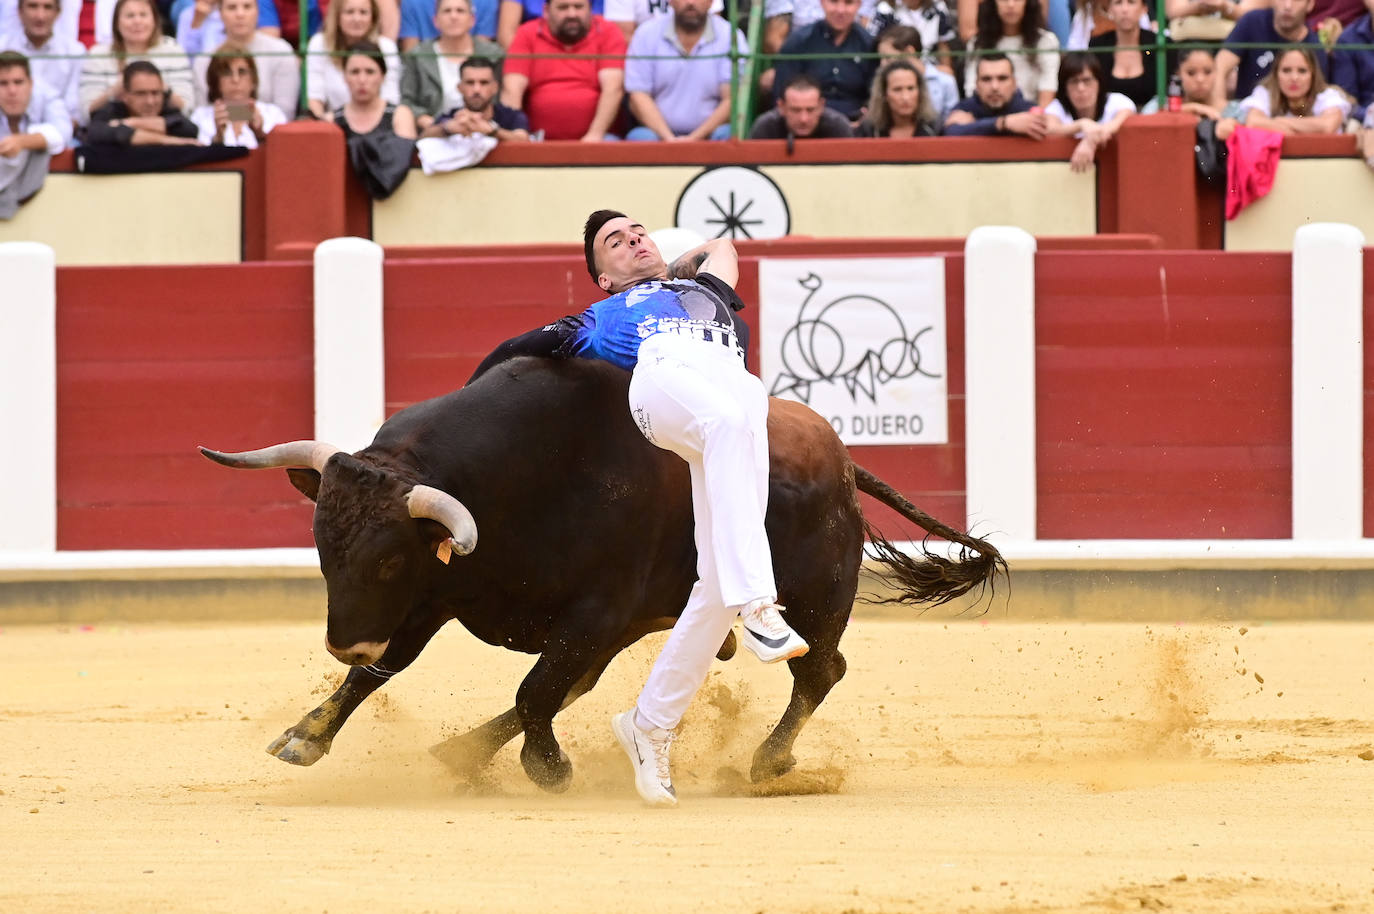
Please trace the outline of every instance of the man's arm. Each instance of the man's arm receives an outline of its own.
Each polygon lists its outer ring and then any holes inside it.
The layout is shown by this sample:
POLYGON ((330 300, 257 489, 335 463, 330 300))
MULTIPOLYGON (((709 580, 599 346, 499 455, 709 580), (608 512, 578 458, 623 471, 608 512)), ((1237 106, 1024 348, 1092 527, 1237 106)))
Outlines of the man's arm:
POLYGON ((558 357, 563 346, 575 328, 574 322, 567 317, 559 321, 509 339, 498 345, 479 365, 464 386, 467 386, 496 365, 519 356, 558 357))
POLYGON ((588 129, 581 139, 584 142, 598 142, 602 141, 619 112, 621 102, 624 97, 623 84, 624 72, 618 67, 603 67, 597 74, 600 87, 600 93, 594 116, 588 129))
POLYGON ((707 140, 717 128, 728 122, 731 108, 731 96, 730 85, 727 81, 719 86, 720 100, 717 106, 703 123, 696 128, 688 135, 688 139, 707 140))
POLYGON ((501 0, 498 13, 497 41, 503 48, 509 48, 516 33, 523 20, 524 8, 521 0, 501 0))
POLYGON ((529 78, 525 73, 509 72, 504 73, 500 98, 501 103, 507 107, 519 110, 523 109, 523 99, 529 83, 529 78))
POLYGON ((684 279, 693 279, 699 273, 709 273, 733 288, 738 283, 738 255, 731 240, 718 237, 690 250, 679 257, 669 267, 669 278, 684 279))
POLYGON ((1214 81, 1212 100, 1212 105, 1219 110, 1225 107, 1227 96, 1227 85, 1229 76, 1238 66, 1240 59, 1233 51, 1223 48, 1216 54, 1216 73, 1214 81))
POLYGON ((628 95, 630 111, 641 124, 651 130, 662 140, 676 140, 676 136, 666 121, 652 97, 647 92, 631 91, 628 95))

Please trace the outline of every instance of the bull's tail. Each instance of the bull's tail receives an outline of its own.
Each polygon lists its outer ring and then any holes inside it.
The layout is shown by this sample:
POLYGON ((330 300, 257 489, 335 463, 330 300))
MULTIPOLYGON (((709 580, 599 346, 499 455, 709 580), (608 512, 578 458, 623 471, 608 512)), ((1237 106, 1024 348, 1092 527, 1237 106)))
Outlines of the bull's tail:
POLYGON ((920 510, 889 485, 859 465, 853 464, 857 488, 923 528, 930 535, 940 537, 959 546, 955 559, 935 553, 923 541, 921 557, 908 556, 892 544, 865 519, 864 524, 877 564, 883 569, 877 573, 883 583, 897 592, 898 596, 885 599, 891 603, 939 605, 951 601, 981 587, 993 591, 997 574, 1008 575, 1007 564, 996 548, 984 540, 956 530, 920 510))

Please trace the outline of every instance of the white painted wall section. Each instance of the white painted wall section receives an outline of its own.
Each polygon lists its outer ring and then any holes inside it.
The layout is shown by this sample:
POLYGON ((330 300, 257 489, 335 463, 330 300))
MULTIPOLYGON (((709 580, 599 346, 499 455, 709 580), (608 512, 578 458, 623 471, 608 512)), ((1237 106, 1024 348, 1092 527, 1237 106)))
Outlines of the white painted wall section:
POLYGON ((1034 285, 1035 240, 1029 233, 1015 227, 983 226, 968 234, 965 250, 966 462, 968 526, 983 535, 996 535, 1001 539, 1033 541, 1037 534, 1034 285))
POLYGON ((0 243, 0 275, 3 279, 4 295, 0 300, 0 481, 0 551, 12 550, 29 553, 50 553, 56 550, 56 414, 55 251, 49 246, 33 242, 0 243))
POLYGON ((385 379, 383 325, 383 251, 380 245, 361 238, 335 238, 317 245, 314 258, 315 402, 315 437, 351 452, 368 445, 385 418, 385 379))
POLYGON ((1294 540, 1359 540, 1363 532, 1363 409, 1362 232, 1349 225, 1320 223, 1303 226, 1295 232, 1292 266, 1292 450, 1292 516, 1294 540))

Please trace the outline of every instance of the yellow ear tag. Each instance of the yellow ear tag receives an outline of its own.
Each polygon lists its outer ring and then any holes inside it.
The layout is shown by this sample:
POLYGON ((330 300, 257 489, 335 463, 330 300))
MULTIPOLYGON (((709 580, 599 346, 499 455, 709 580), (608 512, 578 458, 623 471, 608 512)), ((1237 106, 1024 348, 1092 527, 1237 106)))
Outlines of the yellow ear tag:
POLYGON ((446 539, 439 544, 436 554, 438 559, 443 563, 447 565, 450 561, 452 553, 452 543, 451 539, 446 539))

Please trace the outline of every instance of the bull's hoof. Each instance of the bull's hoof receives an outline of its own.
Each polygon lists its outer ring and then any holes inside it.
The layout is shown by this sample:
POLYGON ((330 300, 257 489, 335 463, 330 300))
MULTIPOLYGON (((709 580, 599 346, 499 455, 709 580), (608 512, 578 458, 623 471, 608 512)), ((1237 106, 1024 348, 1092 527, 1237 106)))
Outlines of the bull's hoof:
POLYGON ((572 775, 572 766, 567 754, 558 748, 558 757, 555 762, 543 754, 532 749, 528 743, 522 748, 521 755, 522 765, 531 781, 544 790, 553 793, 561 793, 567 790, 571 783, 572 775))
POLYGON ((728 631, 724 640, 716 655, 717 659, 722 662, 731 660, 735 654, 737 649, 737 640, 733 629, 728 631))
POLYGON ((294 735, 293 731, 288 730, 270 744, 266 751, 271 755, 285 762, 300 766, 311 766, 329 752, 329 744, 324 744, 294 735))
POLYGON ((751 782, 758 783, 782 776, 793 770, 798 762, 790 752, 784 756, 780 756, 765 752, 766 747, 760 747, 753 757, 750 773, 751 782))

